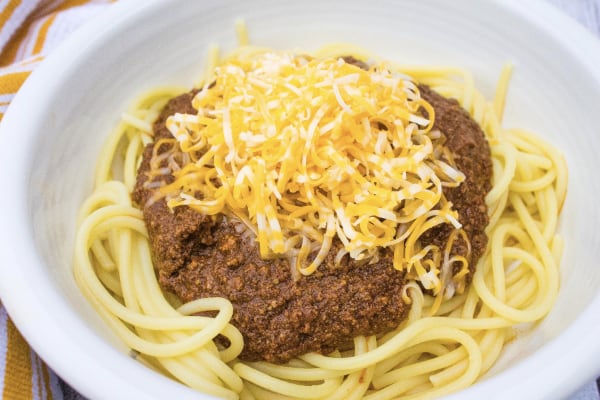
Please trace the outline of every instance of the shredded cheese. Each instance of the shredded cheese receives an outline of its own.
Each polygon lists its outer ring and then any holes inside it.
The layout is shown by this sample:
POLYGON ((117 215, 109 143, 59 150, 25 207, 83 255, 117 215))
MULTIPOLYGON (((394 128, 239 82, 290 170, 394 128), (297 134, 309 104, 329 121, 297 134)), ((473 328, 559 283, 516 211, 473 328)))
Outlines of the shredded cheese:
MULTIPOLYGON (((254 232, 262 257, 286 256, 293 260, 294 276, 313 274, 328 253, 336 236, 343 246, 334 259, 338 262, 347 255, 357 260, 376 260, 380 250, 387 247, 394 252, 394 268, 407 271, 409 278, 419 279, 424 287, 440 294, 447 272, 441 275, 442 260, 450 260, 449 252, 430 245, 421 250, 418 238, 426 231, 440 224, 450 224, 460 230, 457 213, 443 195, 442 187, 459 185, 465 178, 448 160, 442 161, 438 155, 447 154, 439 131, 432 130, 434 110, 419 94, 417 86, 407 77, 393 72, 383 63, 372 65, 369 70, 364 70, 339 58, 314 58, 289 52, 256 51, 241 53, 217 66, 193 100, 194 115, 175 114, 165 122, 176 143, 163 154, 154 156, 190 162, 168 169, 176 181, 159 189, 171 208, 186 205, 206 214, 220 213, 239 218, 254 232)), ((153 174, 159 174, 164 162, 153 160, 153 174)))

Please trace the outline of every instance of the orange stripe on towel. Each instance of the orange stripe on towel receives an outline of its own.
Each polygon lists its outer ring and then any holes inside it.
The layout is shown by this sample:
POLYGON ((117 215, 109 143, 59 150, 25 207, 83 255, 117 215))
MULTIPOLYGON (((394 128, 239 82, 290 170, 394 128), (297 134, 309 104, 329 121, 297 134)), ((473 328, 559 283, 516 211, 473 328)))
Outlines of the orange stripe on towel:
POLYGON ((33 54, 37 54, 41 52, 43 48, 49 28, 50 28, 56 17, 56 13, 54 13, 45 20, 39 30, 33 50, 33 54))
POLYGON ((7 22, 12 16, 14 12, 19 6, 22 2, 21 0, 11 0, 1 12, 0 15, 0 27, 4 26, 7 22))
POLYGON ((43 383, 45 387, 45 390, 47 395, 46 399, 49 400, 53 400, 53 396, 48 368, 45 364, 42 364, 43 383))
POLYGON ((16 328, 12 321, 8 318, 7 323, 7 348, 4 384, 4 389, 2 395, 3 400, 29 400, 33 399, 32 384, 32 368, 30 354, 30 348, 16 328))
POLYGON ((0 94, 11 94, 16 93, 25 81, 29 75, 30 75, 31 71, 25 71, 23 72, 10 73, 5 75, 0 75, 0 94))

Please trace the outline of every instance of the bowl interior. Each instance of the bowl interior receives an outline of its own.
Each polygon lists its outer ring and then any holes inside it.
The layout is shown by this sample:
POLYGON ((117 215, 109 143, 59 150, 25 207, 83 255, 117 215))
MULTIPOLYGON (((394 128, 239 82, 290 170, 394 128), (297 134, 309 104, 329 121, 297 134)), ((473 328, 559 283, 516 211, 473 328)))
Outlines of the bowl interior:
MULTIPOLYGON (((596 267, 600 239, 596 225, 600 215, 593 196, 600 193, 600 183, 594 171, 600 145, 600 115, 595 108, 600 102, 600 76, 536 20, 529 19, 516 3, 456 1, 450 2, 379 1, 366 3, 358 0, 279 2, 274 0, 193 2, 177 0, 169 2, 132 2, 117 6, 109 25, 95 24, 59 51, 29 84, 44 89, 30 106, 35 108, 24 127, 24 138, 11 156, 24 158, 20 187, 25 204, 16 210, 14 218, 27 217, 28 224, 21 233, 34 238, 35 248, 28 264, 19 266, 32 277, 30 303, 48 304, 48 311, 59 312, 63 328, 75 345, 92 349, 102 358, 109 357, 117 364, 112 370, 132 373, 130 382, 152 380, 141 392, 148 396, 177 392, 183 399, 193 393, 127 359, 126 350, 103 323, 77 289, 71 273, 75 221, 78 208, 92 186, 94 164, 102 144, 124 109, 141 93, 156 86, 177 84, 190 87, 202 70, 209 45, 218 44, 225 51, 236 46, 234 19, 245 18, 252 44, 282 49, 297 48, 311 50, 332 42, 356 43, 383 57, 406 64, 453 65, 472 70, 478 87, 490 98, 501 68, 507 61, 516 65, 507 101, 504 126, 529 128, 561 148, 569 165, 570 181, 559 229, 566 242, 561 271, 561 289, 554 311, 532 332, 521 336, 509 347, 489 378, 464 393, 475 398, 489 385, 500 385, 517 366, 529 366, 536 357, 550 357, 556 349, 551 345, 573 325, 592 323, 586 306, 597 300, 600 289, 600 269, 596 267)), ((85 378, 63 376, 90 397, 99 393, 85 378)), ((53 355, 47 352, 50 364, 70 375, 70 368, 53 363, 53 355)), ((557 389, 552 396, 560 396, 573 388, 557 389)), ((501 388, 489 397, 502 398, 501 388)), ((20 111, 28 108, 19 100, 20 111)))

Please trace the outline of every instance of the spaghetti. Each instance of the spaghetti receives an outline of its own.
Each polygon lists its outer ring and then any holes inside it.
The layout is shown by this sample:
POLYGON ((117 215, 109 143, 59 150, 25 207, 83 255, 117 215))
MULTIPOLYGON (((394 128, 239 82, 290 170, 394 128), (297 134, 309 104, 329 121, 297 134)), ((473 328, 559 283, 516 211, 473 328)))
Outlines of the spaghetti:
POLYGON ((303 355, 283 365, 260 362, 244 362, 237 358, 243 347, 242 335, 230 322, 233 311, 232 303, 222 298, 199 299, 183 305, 161 290, 156 278, 142 212, 133 205, 130 198, 144 145, 152 142, 152 124, 168 100, 184 91, 178 88, 157 89, 134 104, 108 139, 98 161, 94 191, 81 207, 75 247, 75 277, 82 290, 105 320, 145 364, 197 390, 227 399, 350 399, 433 398, 457 391, 472 384, 489 370, 507 342, 514 338, 513 326, 519 323, 540 321, 551 309, 559 287, 558 264, 562 249, 562 240, 556 233, 557 219, 566 194, 567 175, 565 162, 558 150, 525 130, 501 128, 501 122, 511 67, 504 67, 494 100, 490 103, 475 88, 472 76, 464 70, 446 68, 397 68, 404 74, 447 97, 456 98, 483 129, 490 144, 494 170, 493 187, 486 198, 490 219, 486 232, 489 238, 487 250, 479 260, 472 284, 465 292, 439 302, 414 283, 406 285, 406 296, 412 303, 408 318, 396 330, 380 336, 355 337, 353 349, 325 355, 313 353, 303 355), (218 335, 227 337, 228 347, 219 346, 212 340, 218 335))

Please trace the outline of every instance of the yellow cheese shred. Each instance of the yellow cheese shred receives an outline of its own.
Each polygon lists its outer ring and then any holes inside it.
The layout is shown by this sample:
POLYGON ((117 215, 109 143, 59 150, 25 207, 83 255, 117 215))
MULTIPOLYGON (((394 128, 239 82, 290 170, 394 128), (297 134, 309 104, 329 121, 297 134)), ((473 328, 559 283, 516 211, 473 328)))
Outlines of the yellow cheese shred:
POLYGON ((314 58, 303 54, 256 49, 237 53, 216 66, 193 99, 196 114, 176 114, 168 118, 166 125, 177 143, 160 156, 163 162, 153 162, 153 175, 172 174, 176 181, 159 189, 171 208, 185 205, 205 214, 223 214, 240 219, 255 233, 262 257, 288 257, 292 262, 294 276, 312 274, 323 261, 337 238, 343 247, 336 256, 336 261, 347 255, 356 260, 375 261, 383 248, 389 248, 394 253, 394 268, 408 272, 408 278, 419 279, 425 288, 440 294, 443 281, 450 279, 440 269, 451 259, 450 250, 429 246, 420 249, 419 237, 426 231, 440 224, 450 224, 460 231, 457 213, 443 195, 442 187, 455 187, 465 179, 448 158, 443 162, 438 154, 447 154, 440 131, 432 130, 435 109, 420 96, 417 85, 407 76, 393 72, 385 63, 374 63, 366 70, 336 57, 314 58))

